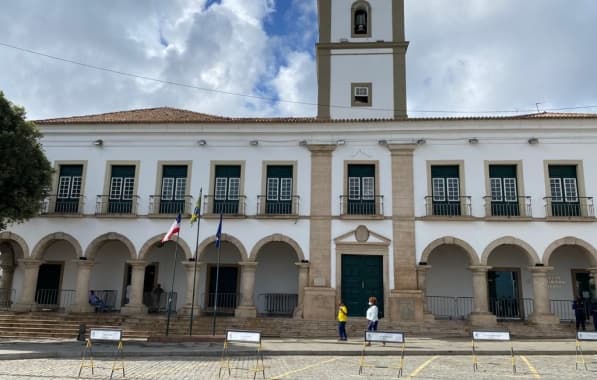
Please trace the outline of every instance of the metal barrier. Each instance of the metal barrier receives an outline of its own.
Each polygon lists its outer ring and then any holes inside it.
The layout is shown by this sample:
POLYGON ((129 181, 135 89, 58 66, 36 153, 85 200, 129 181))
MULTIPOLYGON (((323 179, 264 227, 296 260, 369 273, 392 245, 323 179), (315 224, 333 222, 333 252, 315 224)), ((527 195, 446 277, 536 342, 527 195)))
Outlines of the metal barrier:
POLYGON ((65 289, 38 289, 35 298, 35 302, 43 309, 57 310, 61 310, 68 306, 75 304, 75 290, 65 289))
POLYGON ((559 317, 560 321, 575 321, 575 314, 572 308, 573 300, 550 300, 550 309, 552 313, 559 317))
POLYGON ((512 298, 489 298, 489 309, 498 319, 505 320, 522 320, 527 319, 533 310, 533 299, 527 298, 522 299, 512 298))
POLYGON ((115 290, 93 290, 94 292, 104 304, 105 305, 107 310, 110 311, 110 310, 114 310, 116 306, 116 302, 118 294, 119 293, 115 290))
POLYGON ((461 297, 439 296, 427 296, 426 299, 427 311, 431 312, 437 320, 438 319, 461 320, 466 319, 473 310, 473 297, 461 297))
MULTIPOLYGON (((218 292, 217 301, 217 312, 223 314, 233 314, 237 306, 240 299, 240 293, 224 293, 218 292)), ((213 312, 214 307, 215 303, 215 292, 211 292, 207 294, 203 293, 201 298, 206 300, 202 309, 205 312, 213 312)))
MULTIPOLYGON (((170 292, 163 291, 162 293, 158 294, 151 292, 144 292, 143 297, 143 304, 148 307, 148 313, 163 313, 167 312, 168 308, 168 297, 170 294, 170 292)), ((172 302, 171 311, 176 313, 177 305, 177 292, 172 292, 172 302)))
POLYGON ((544 197, 546 211, 546 215, 553 217, 588 217, 592 218, 595 216, 594 211, 593 197, 578 197, 571 199, 564 197, 544 197))
POLYGON ((1 290, 0 288, 0 309, 10 309, 14 301, 16 292, 15 289, 2 288, 1 290))
POLYGON ((273 315, 293 315, 294 310, 298 303, 298 294, 276 293, 266 293, 258 295, 258 310, 266 314, 273 315))
POLYGON ((532 200, 530 196, 517 196, 515 201, 495 201, 492 196, 487 196, 483 197, 485 202, 486 214, 488 216, 524 217, 532 217, 532 200))
POLYGON ((47 195, 45 199, 41 202, 40 215, 65 214, 81 214, 83 209, 84 197, 82 196, 78 198, 60 198, 55 195, 47 195))
POLYGON ((217 199, 212 195, 207 195, 203 197, 205 202, 204 209, 209 213, 210 211, 214 214, 235 215, 244 216, 246 207, 246 195, 239 195, 237 199, 232 200, 228 199, 224 200, 217 199))
POLYGON ((110 199, 109 195, 97 195, 96 200, 96 215, 105 215, 124 214, 137 215, 138 203, 140 197, 136 195, 132 195, 129 199, 110 199))

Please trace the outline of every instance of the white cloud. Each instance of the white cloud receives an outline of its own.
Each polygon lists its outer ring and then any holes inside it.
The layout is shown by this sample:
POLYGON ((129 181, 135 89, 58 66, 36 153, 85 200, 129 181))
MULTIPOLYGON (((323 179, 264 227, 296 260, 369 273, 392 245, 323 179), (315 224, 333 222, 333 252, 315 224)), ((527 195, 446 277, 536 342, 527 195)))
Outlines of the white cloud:
POLYGON ((312 105, 299 104, 305 102, 314 104, 316 102, 315 67, 313 60, 309 54, 302 52, 293 52, 288 57, 288 61, 287 65, 281 67, 278 74, 272 83, 281 99, 288 101, 293 101, 298 103, 280 102, 278 105, 280 114, 295 116, 316 115, 316 107, 312 105))

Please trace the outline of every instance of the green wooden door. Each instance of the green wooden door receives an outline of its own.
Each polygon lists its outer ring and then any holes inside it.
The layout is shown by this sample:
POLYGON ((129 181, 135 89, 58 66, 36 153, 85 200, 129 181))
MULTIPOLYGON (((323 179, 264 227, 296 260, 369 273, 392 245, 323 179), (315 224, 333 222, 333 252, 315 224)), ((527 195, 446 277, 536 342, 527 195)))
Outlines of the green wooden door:
POLYGON ((349 255, 342 255, 341 263, 342 269, 341 292, 341 296, 348 309, 348 316, 365 316, 368 305, 368 298, 372 296, 377 297, 380 319, 383 315, 384 308, 383 301, 384 290, 383 285, 383 256, 349 255))
POLYGON ((577 180, 577 169, 575 165, 550 165, 548 169, 550 180, 551 200, 552 216, 581 216, 577 180))
POLYGON ((491 212, 493 216, 519 216, 520 214, 518 199, 516 165, 490 165, 489 169, 491 193, 491 212))
POLYGON ((459 177, 459 168, 457 165, 451 166, 431 166, 432 186, 433 215, 446 216, 457 216, 461 215, 461 205, 459 177))

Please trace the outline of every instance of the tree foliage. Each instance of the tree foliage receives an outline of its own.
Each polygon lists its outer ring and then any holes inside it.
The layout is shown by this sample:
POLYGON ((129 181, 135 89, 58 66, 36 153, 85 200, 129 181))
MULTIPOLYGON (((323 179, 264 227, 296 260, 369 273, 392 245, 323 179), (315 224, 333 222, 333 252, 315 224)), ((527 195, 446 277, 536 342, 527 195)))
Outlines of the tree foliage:
POLYGON ((33 123, 25 120, 25 112, 23 108, 14 105, 4 97, 4 93, 0 92, 0 231, 6 229, 9 224, 22 222, 37 215, 40 209, 40 205, 51 182, 52 169, 50 163, 45 156, 40 142, 41 134, 33 123))

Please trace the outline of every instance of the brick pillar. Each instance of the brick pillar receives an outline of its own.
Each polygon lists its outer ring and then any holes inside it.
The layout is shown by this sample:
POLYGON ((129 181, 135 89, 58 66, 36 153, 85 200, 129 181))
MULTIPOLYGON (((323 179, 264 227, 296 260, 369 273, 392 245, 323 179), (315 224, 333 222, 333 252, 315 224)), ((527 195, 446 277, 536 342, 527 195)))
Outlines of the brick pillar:
POLYGON ((147 314, 148 308, 143 303, 143 291, 145 275, 145 269, 148 263, 146 261, 138 260, 131 260, 126 262, 131 265, 131 282, 130 299, 128 304, 121 308, 121 314, 129 315, 138 314, 147 314))
POLYGON ((527 268, 532 273, 534 298, 533 307, 533 313, 529 316, 529 320, 533 323, 540 325, 548 325, 559 324, 559 318, 551 312, 549 298, 549 294, 547 277, 547 273, 553 270, 553 267, 539 267, 536 266, 527 268))
POLYGON ((417 144, 388 144, 391 155, 392 171, 392 216, 393 234, 394 288, 390 293, 390 319, 394 321, 422 321, 424 317, 424 299, 423 292, 419 289, 417 279, 415 240, 413 155, 417 144))
POLYGON ((489 313, 488 302, 487 273, 492 267, 486 266, 470 266, 469 269, 472 273, 473 277, 473 291, 474 295, 473 300, 473 311, 469 317, 470 321, 474 325, 490 327, 497 324, 495 315, 489 313))
POLYGON ((299 319, 303 317, 304 303, 304 296, 305 288, 307 287, 308 283, 309 267, 309 263, 302 262, 298 262, 294 264, 298 267, 298 295, 297 306, 294 311, 294 317, 299 319))
POLYGON ((307 287, 304 288, 303 305, 303 315, 305 319, 318 320, 335 320, 336 291, 332 288, 331 271, 331 222, 332 154, 337 145, 329 144, 313 144, 307 146, 311 153, 311 194, 310 217, 310 267, 307 287))
POLYGON ((89 288, 91 272, 95 263, 93 260, 79 260, 75 260, 78 269, 77 274, 75 296, 75 305, 70 305, 67 309, 68 312, 83 313, 89 313, 94 311, 95 307, 89 304, 89 288))
POLYGON ((17 303, 13 305, 13 310, 18 311, 31 311, 36 308, 35 293, 39 268, 43 261, 35 259, 23 259, 19 260, 19 264, 24 266, 24 274, 23 278, 22 291, 20 295, 20 298, 17 303))
POLYGON ((193 284, 197 288, 199 274, 202 268, 203 262, 187 261, 182 262, 185 269, 186 275, 187 285, 186 283, 185 301, 181 312, 184 315, 190 315, 191 309, 194 302, 193 312, 194 317, 199 314, 200 310, 198 303, 199 295, 195 288, 195 298, 193 303, 193 284))
POLYGON ((256 309, 254 301, 255 281, 255 274, 258 263, 256 262, 240 262, 239 264, 241 268, 241 304, 235 310, 235 316, 243 318, 252 318, 256 317, 256 309))

